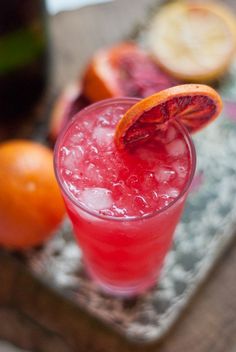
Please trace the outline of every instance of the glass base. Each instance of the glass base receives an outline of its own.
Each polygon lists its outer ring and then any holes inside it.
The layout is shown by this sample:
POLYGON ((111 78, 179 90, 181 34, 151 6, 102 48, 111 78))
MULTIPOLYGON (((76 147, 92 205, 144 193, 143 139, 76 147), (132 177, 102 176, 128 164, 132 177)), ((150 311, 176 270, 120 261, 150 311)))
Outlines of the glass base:
POLYGON ((146 292, 155 286, 157 282, 157 275, 154 277, 149 278, 138 282, 134 282, 129 285, 119 285, 113 284, 106 282, 97 276, 91 268, 86 264, 85 267, 86 271, 89 276, 97 285, 101 291, 110 295, 120 297, 134 297, 142 294, 146 292))

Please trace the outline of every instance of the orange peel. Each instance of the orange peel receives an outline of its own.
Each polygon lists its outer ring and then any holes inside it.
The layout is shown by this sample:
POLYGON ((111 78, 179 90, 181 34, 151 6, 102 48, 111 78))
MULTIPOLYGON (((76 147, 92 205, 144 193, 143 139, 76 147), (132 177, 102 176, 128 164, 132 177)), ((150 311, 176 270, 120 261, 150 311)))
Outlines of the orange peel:
POLYGON ((115 141, 119 149, 124 149, 126 146, 133 145, 133 143, 140 142, 152 137, 159 129, 167 128, 168 124, 171 119, 178 119, 183 123, 191 134, 205 127, 219 115, 222 109, 222 100, 218 93, 212 88, 206 85, 198 84, 185 84, 169 88, 155 94, 136 103, 128 110, 117 124, 115 134, 115 141))

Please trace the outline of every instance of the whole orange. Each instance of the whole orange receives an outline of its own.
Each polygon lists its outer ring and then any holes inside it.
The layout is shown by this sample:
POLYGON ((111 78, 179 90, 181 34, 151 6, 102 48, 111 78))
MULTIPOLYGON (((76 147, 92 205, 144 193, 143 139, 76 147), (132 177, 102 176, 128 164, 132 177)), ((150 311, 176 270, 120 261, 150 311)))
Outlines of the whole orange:
POLYGON ((22 249, 41 244, 61 222, 65 213, 64 204, 54 175, 53 166, 53 155, 50 149, 38 143, 24 140, 11 140, 0 144, 0 246, 12 249, 22 249))

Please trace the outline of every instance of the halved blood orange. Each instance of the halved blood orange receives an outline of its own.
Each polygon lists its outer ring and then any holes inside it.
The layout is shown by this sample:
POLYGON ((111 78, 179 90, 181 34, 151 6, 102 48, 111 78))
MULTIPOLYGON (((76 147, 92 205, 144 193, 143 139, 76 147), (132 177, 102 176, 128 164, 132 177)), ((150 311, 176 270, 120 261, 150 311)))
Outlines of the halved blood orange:
POLYGON ((54 143, 60 132, 67 123, 74 115, 76 113, 80 110, 85 107, 90 103, 84 96, 81 90, 81 86, 80 86, 79 82, 74 82, 65 87, 65 88, 59 96, 54 104, 50 119, 49 128, 49 139, 54 143))
POLYGON ((147 35, 147 40, 150 50, 160 66, 170 74, 182 80, 201 83, 216 79, 226 71, 234 57, 236 46, 236 19, 231 11, 226 5, 213 2, 185 1, 175 1, 162 7, 152 19, 147 35))
POLYGON ((178 84, 176 80, 161 70, 147 52, 139 48, 136 44, 129 42, 122 42, 110 48, 100 50, 95 54, 84 73, 83 82, 83 91, 86 97, 93 102, 96 101, 108 98, 123 96, 139 97, 143 98, 156 92, 172 86, 178 84))
POLYGON ((206 85, 194 84, 184 84, 164 90, 140 101, 131 107, 124 115, 116 126, 115 139, 118 148, 122 149, 136 142, 140 142, 152 137, 158 130, 167 128, 168 124, 171 119, 179 119, 187 128, 191 134, 203 128, 217 117, 220 113, 222 109, 222 100, 218 93, 212 88, 206 85))

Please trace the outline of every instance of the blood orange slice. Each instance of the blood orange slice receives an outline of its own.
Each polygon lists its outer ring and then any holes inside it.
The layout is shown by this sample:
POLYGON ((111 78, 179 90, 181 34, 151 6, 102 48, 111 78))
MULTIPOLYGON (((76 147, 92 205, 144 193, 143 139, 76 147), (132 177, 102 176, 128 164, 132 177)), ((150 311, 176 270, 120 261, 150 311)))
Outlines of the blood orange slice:
POLYGON ((90 104, 90 103, 84 96, 81 90, 80 84, 78 82, 74 82, 65 87, 65 88, 59 96, 56 101, 54 105, 50 119, 49 128, 49 139, 54 143, 58 136, 60 132, 65 126, 70 119, 79 111, 83 108, 90 104))
POLYGON ((146 51, 143 50, 133 43, 123 42, 109 48, 100 50, 96 53, 85 71, 83 79, 83 91, 86 97, 92 101, 96 101, 108 98, 115 97, 124 96, 139 97, 143 98, 164 89, 178 84, 178 82, 160 69, 155 62, 146 51))
POLYGON ((171 119, 179 119, 187 128, 191 134, 203 128, 217 117, 220 113, 222 109, 222 101, 218 93, 212 88, 206 85, 194 84, 184 84, 167 89, 142 100, 135 104, 127 111, 119 122, 116 128, 115 139, 118 148, 122 149, 136 142, 140 142, 152 137, 156 133, 158 129, 164 129, 168 127, 168 124, 171 119))
POLYGON ((152 19, 147 35, 149 47, 159 65, 170 74, 182 80, 194 82, 205 82, 216 79, 226 71, 234 57, 236 46, 236 19, 226 5, 210 2, 206 3, 194 1, 189 2, 183 1, 177 1, 163 6, 152 19))

